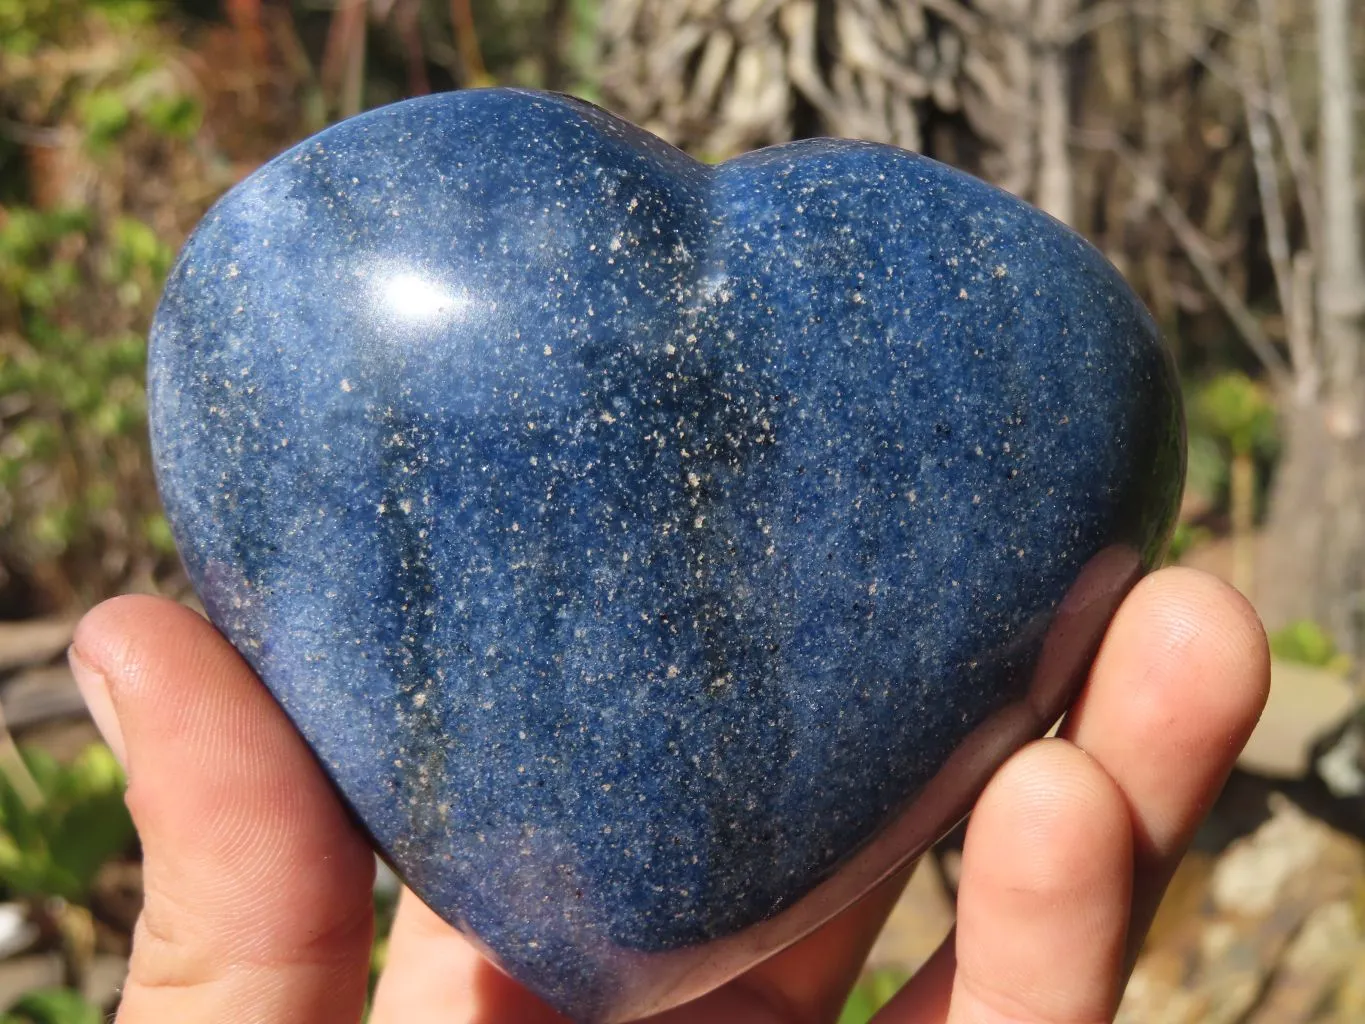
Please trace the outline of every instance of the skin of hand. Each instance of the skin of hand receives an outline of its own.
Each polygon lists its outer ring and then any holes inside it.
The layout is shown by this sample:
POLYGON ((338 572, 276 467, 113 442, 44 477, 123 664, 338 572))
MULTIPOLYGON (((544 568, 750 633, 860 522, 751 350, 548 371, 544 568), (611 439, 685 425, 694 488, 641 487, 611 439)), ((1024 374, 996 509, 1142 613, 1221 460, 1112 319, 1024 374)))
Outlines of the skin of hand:
MULTIPOLYGON (((1096 1024, 1111 1018, 1162 893, 1260 715, 1269 689, 1269 658, 1264 631, 1249 604, 1228 586, 1189 569, 1165 569, 1137 584, 1107 631, 1084 691, 1056 738, 1033 743, 1011 757, 988 784, 972 815, 965 842, 955 929, 933 958, 875 1018, 876 1024, 1096 1024)), ((127 801, 143 842, 145 896, 118 1021, 122 1023, 333 1024, 361 1018, 372 933, 372 855, 296 731, 245 663, 205 619, 167 600, 130 595, 103 603, 81 620, 70 652, 73 668, 96 722, 128 771, 127 801)), ((374 1024, 549 1024, 563 1019, 480 957, 460 935, 404 891, 370 1020, 374 1024)), ((702 999, 652 1019, 654 1024, 811 1024, 835 1020, 907 873, 887 882, 815 933, 702 999)))

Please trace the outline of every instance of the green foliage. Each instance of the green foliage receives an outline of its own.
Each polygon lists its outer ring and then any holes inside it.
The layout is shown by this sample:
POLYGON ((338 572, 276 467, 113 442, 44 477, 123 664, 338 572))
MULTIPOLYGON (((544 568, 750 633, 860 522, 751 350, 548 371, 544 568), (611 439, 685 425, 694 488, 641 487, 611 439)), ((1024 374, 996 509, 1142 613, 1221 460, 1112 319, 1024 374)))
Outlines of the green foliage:
POLYGON ((204 106, 158 19, 162 4, 137 0, 0 0, 0 116, 30 129, 41 141, 19 152, 29 159, 3 164, 5 205, 0 211, 0 581, 13 574, 40 579, 49 603, 96 599, 173 562, 168 533, 160 517, 145 440, 145 334, 177 241, 179 218, 167 215, 176 173, 198 167, 187 143, 199 130, 204 106))
POLYGON ((890 1000, 908 979, 909 974, 895 969, 881 969, 865 974, 852 991, 839 1018, 838 1024, 866 1024, 882 1006, 890 1000))
POLYGON ((1186 484, 1187 492, 1210 500, 1227 490, 1229 479, 1229 456, 1217 440, 1196 423, 1191 423, 1188 434, 1186 484))
POLYGON ((87 142, 93 149, 104 150, 128 127, 132 118, 132 112, 120 92, 114 89, 103 88, 94 90, 83 96, 79 104, 79 113, 87 142))
POLYGON ((202 108, 195 98, 176 89, 168 77, 154 72, 143 72, 132 75, 117 87, 97 88, 81 97, 77 105, 86 145, 97 154, 103 154, 135 123, 144 124, 156 134, 179 140, 189 139, 196 133, 202 120, 202 108))
POLYGON ((1323 668, 1344 673, 1350 670, 1351 662, 1349 656, 1339 651, 1335 642, 1328 632, 1316 623, 1308 620, 1298 620, 1272 633, 1269 638, 1269 645, 1273 656, 1283 660, 1323 668))
POLYGON ((154 550, 161 554, 169 556, 174 555, 177 551, 173 534, 168 521, 163 513, 157 512, 145 518, 143 525, 143 531, 149 543, 154 550))
POLYGON ((1241 515, 1253 520, 1264 504, 1270 467, 1279 454, 1280 440, 1277 410, 1269 387, 1235 370, 1186 387, 1185 400, 1188 416, 1186 494, 1211 506, 1231 511, 1235 519, 1241 515), (1253 469, 1250 478, 1242 476, 1238 494, 1234 495, 1234 464, 1253 469))
POLYGON ((602 98, 596 81, 595 66, 598 59, 599 10, 600 0, 571 0, 570 34, 565 49, 566 63, 574 78, 570 91, 581 97, 596 102, 602 98))
POLYGON ((39 749, 24 750, 23 763, 36 786, 39 800, 26 791, 30 780, 17 778, 12 767, 0 783, 0 882, 14 894, 24 896, 56 896, 76 903, 85 902, 98 869, 108 860, 127 851, 135 834, 123 797, 124 776, 112 753, 104 745, 91 745, 71 765, 63 765, 39 749))
POLYGON ((186 89, 187 80, 168 63, 158 49, 157 15, 163 12, 163 5, 149 0, 0 0, 0 54, 9 54, 11 68, 0 82, 13 95, 5 98, 44 125, 59 124, 76 126, 86 147, 103 155, 129 130, 140 123, 158 134, 184 139, 196 132, 201 118, 201 105, 186 89), (65 81, 53 81, 54 67, 40 59, 55 50, 70 51, 65 81), (100 50, 97 59, 82 59, 85 46, 100 50))
POLYGON ((60 298, 71 293, 77 283, 76 269, 70 255, 73 250, 72 244, 91 228, 87 210, 69 209, 41 212, 31 208, 17 207, 10 209, 0 228, 0 288, 9 293, 16 302, 33 314, 51 309, 60 298))
POLYGON ((105 1019, 102 1011, 74 990, 63 988, 50 988, 31 991, 18 999, 0 1018, 0 1024, 100 1024, 105 1019))
POLYGON ((1203 385, 1196 394, 1191 420, 1234 455, 1265 455, 1273 453, 1278 444, 1276 412, 1268 387, 1238 371, 1219 375, 1203 385))
POLYGON ((1211 535, 1209 529, 1186 522, 1182 522, 1177 524, 1173 531, 1168 546, 1165 558, 1167 564, 1177 564, 1185 554, 1193 548, 1207 541, 1211 535))
POLYGON ((192 98, 182 93, 152 96, 143 108, 142 113, 149 125, 162 135, 177 139, 190 139, 195 135, 201 125, 203 113, 201 106, 192 98))
POLYGON ((374 893, 375 928, 370 958, 367 1006, 363 1020, 368 1020, 373 996, 380 977, 387 963, 389 947, 389 938, 396 913, 398 891, 396 887, 376 886, 374 893))
POLYGON ((162 6, 154 0, 0 0, 0 52, 18 56, 27 55, 39 49, 50 39, 71 35, 89 15, 98 15, 114 29, 124 30, 149 23, 162 6))
POLYGON ((93 225, 88 211, 66 210, 47 212, 17 207, 0 228, 0 304, 6 299, 27 343, 0 350, 0 396, 20 401, 27 414, 8 426, 0 451, 0 485, 14 492, 12 536, 40 557, 58 557, 89 534, 93 517, 108 507, 121 452, 112 443, 139 444, 146 417, 142 381, 146 347, 140 335, 128 329, 95 336, 62 312, 101 286, 122 306, 140 307, 156 295, 171 258, 170 249, 143 223, 124 216, 105 226, 93 225), (50 481, 73 456, 84 456, 81 474, 58 492, 44 491, 39 482, 45 475, 50 481), (76 257, 94 247, 99 251, 98 268, 76 257))

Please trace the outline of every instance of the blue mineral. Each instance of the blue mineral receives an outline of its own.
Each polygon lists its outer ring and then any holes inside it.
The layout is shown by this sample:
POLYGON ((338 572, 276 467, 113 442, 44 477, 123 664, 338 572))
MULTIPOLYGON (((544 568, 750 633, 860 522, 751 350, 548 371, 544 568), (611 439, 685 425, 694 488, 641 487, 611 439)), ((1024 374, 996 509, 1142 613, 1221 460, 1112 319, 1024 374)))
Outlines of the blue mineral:
POLYGON ((1076 234, 1009 195, 935 162, 883 145, 826 140, 791 143, 707 167, 596 107, 564 96, 500 89, 431 96, 375 110, 319 133, 262 168, 217 203, 187 244, 169 279, 150 339, 151 426, 159 484, 187 569, 210 615, 279 699, 383 854, 419 895, 506 970, 579 1021, 619 1021, 699 993, 816 926, 935 839, 961 815, 1001 757, 1048 726, 1074 693, 1117 600, 1159 558, 1180 497, 1184 427, 1172 365, 1151 318, 1111 266, 1076 234))

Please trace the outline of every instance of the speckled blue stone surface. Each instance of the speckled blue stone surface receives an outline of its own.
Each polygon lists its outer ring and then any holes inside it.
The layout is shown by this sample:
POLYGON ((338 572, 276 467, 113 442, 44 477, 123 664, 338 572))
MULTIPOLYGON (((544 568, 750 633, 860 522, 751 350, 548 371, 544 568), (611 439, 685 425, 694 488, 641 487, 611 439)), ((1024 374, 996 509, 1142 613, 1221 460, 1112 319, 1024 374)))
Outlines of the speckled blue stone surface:
POLYGON ((437 911, 472 935, 504 967, 579 1020, 618 1020, 696 994, 818 924, 951 825, 1004 753, 1043 729, 1071 696, 1115 601, 1158 556, 1179 500, 1184 432, 1171 366, 1151 320, 1114 270, 1079 237, 1019 201, 949 168, 889 147, 842 141, 796 142, 708 168, 594 107, 560 96, 494 89, 423 98, 361 115, 300 144, 240 184, 206 216, 173 270, 153 328, 150 377, 153 441, 162 494, 187 566, 210 615, 267 682, 388 859, 437 911))

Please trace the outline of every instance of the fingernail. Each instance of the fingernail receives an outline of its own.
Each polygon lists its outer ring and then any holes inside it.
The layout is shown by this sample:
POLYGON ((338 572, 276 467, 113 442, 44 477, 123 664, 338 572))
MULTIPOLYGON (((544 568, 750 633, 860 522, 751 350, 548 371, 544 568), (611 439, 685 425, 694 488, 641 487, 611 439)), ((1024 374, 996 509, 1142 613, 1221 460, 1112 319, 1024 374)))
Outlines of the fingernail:
POLYGON ((73 645, 67 649, 68 661, 74 678, 94 724, 117 759, 126 768, 126 751, 121 729, 104 675, 82 658, 73 645))

